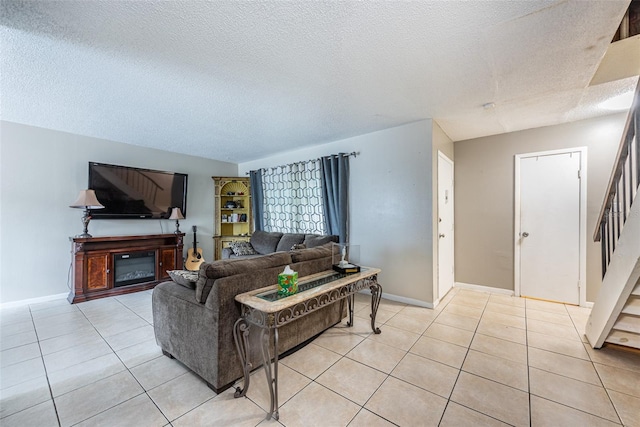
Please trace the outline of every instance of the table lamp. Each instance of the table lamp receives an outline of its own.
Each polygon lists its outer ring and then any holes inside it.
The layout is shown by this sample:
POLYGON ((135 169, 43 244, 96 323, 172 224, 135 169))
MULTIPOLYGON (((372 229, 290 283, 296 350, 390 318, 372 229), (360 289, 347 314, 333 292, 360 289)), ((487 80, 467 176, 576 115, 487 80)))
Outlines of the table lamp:
POLYGON ((174 233, 176 234, 180 234, 181 232, 179 229, 179 221, 180 219, 184 219, 184 215, 183 217, 180 207, 173 207, 169 219, 175 219, 176 221, 176 229, 174 233))
POLYGON ((95 190, 89 189, 80 191, 77 200, 69 207, 74 208, 79 208, 84 209, 84 214, 82 218, 82 222, 84 226, 84 230, 82 234, 75 236, 81 238, 89 238, 93 237, 88 233, 88 225, 91 218, 89 209, 101 209, 105 207, 96 199, 95 190))

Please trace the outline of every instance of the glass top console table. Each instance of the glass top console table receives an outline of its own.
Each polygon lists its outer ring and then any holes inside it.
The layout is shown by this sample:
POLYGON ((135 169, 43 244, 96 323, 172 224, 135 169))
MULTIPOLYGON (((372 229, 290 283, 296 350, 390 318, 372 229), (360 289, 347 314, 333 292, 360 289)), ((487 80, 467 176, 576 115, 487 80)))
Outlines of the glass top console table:
POLYGON ((298 293, 288 296, 278 295, 277 284, 237 295, 235 299, 241 304, 242 315, 235 323, 233 332, 236 346, 243 366, 244 380, 243 388, 237 387, 234 397, 246 396, 249 386, 251 365, 248 360, 250 349, 249 333, 252 327, 259 327, 262 347, 263 364, 271 397, 270 410, 265 419, 279 419, 278 404, 278 328, 330 304, 346 298, 348 303, 349 319, 346 326, 353 326, 353 312, 356 293, 366 288, 370 289, 372 298, 371 303, 371 328, 376 335, 382 331, 374 325, 382 291, 381 286, 377 281, 378 268, 362 267, 360 272, 351 274, 343 274, 333 271, 327 271, 304 277, 298 281, 298 293), (271 353, 271 344, 273 344, 273 357, 271 353))

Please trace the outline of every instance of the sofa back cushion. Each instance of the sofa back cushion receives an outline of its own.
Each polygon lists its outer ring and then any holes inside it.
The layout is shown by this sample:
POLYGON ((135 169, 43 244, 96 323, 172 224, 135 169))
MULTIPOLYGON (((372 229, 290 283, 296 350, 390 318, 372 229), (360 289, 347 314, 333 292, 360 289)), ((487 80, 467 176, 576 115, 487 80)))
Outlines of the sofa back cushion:
POLYGON ((215 281, 220 278, 241 274, 248 273, 254 270, 260 270, 275 267, 285 266, 292 263, 291 256, 287 253, 274 253, 267 255, 253 258, 243 259, 239 259, 219 260, 212 263, 203 263, 200 267, 198 280, 196 283, 196 300, 201 303, 205 302, 212 288, 215 281))
POLYGON ((256 251, 260 254, 269 254, 275 252, 279 242, 283 235, 283 233, 277 232, 267 232, 259 230, 254 231, 250 239, 251 244, 256 251))
POLYGON ((295 263, 306 261, 319 258, 327 257, 331 258, 331 245, 333 244, 329 243, 324 245, 309 249, 299 249, 290 251, 289 253, 291 256, 292 262, 295 263))
POLYGON ((276 251, 290 251, 294 245, 301 244, 305 238, 305 234, 284 233, 282 236, 276 248, 276 251))
POLYGON ((331 255, 333 246, 339 247, 330 243, 329 243, 321 246, 309 249, 295 250, 290 252, 293 263, 291 267, 293 270, 298 272, 299 277, 307 276, 313 274, 332 269, 332 262, 333 258, 331 255))
POLYGON ((313 248, 319 246, 324 245, 331 242, 338 242, 339 237, 335 235, 326 235, 306 234, 305 238, 303 243, 305 244, 306 248, 313 248))

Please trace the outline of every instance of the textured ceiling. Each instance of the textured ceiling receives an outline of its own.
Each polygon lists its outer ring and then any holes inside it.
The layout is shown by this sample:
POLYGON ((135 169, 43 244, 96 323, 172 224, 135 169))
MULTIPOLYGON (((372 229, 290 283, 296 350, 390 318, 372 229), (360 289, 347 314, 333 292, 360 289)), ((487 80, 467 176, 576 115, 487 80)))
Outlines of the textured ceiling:
POLYGON ((363 2, 259 1, 33 1, 3 0, 0 5, 1 75, 1 119, 36 126, 227 161, 242 162, 304 146, 333 141, 426 118, 435 118, 453 141, 570 121, 606 114, 597 104, 606 98, 632 89, 632 82, 625 80, 589 87, 589 83, 630 1, 367 1, 363 2), (494 108, 481 107, 492 101, 494 108))

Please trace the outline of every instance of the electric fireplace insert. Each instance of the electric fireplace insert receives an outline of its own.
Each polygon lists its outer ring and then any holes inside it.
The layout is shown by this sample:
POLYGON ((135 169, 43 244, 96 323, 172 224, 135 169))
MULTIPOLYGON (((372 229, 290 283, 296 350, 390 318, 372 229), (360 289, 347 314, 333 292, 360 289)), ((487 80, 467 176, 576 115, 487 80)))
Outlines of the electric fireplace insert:
POLYGON ((115 278, 114 287, 126 286, 155 280, 155 268, 156 266, 155 251, 138 251, 121 254, 114 255, 114 262, 115 278))

